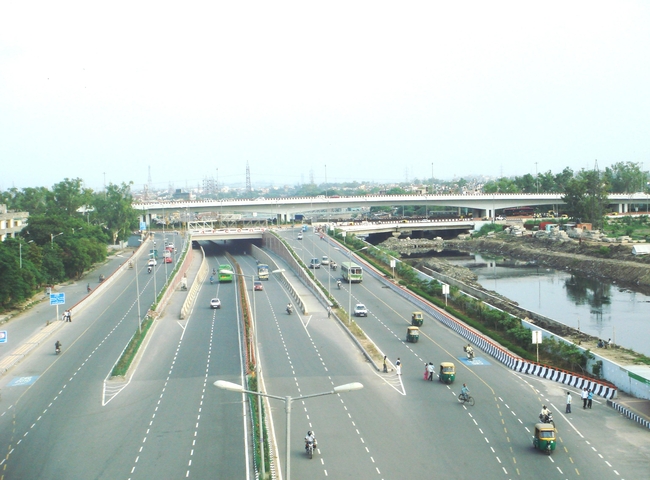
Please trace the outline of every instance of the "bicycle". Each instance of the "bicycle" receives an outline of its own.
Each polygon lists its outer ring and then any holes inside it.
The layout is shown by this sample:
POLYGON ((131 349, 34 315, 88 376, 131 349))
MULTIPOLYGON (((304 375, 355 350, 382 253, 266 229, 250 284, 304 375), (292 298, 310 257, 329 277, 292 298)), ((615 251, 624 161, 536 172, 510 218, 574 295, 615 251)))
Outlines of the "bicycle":
POLYGON ((461 403, 468 403, 471 405, 469 406, 474 406, 475 402, 473 397, 469 395, 466 395, 461 393, 458 397, 458 401, 461 403))

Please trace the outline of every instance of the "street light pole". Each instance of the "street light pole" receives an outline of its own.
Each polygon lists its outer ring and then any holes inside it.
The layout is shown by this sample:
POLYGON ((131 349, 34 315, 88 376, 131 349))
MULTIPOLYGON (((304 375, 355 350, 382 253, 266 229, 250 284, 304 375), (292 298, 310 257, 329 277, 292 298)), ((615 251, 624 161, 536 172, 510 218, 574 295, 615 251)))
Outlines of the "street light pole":
MULTIPOLYGON (((19 242, 19 268, 22 269, 22 237, 19 242)), ((30 244, 28 243, 33 243, 33 240, 31 240, 26 243, 30 244)))
POLYGON ((286 460, 285 470, 286 480, 290 480, 290 426, 291 404, 293 400, 302 400, 315 397, 341 393, 362 389, 363 385, 359 382, 355 382, 338 386, 330 391, 314 394, 306 395, 295 397, 287 396, 283 397, 244 389, 243 386, 222 380, 216 380, 213 385, 219 388, 232 391, 251 394, 281 400, 285 402, 286 421, 286 449, 285 456, 286 460))
MULTIPOLYGON (((348 273, 348 289, 349 293, 348 312, 348 323, 352 322, 351 321, 352 316, 351 305, 351 287, 352 283, 351 278, 351 274, 348 273)), ((360 249, 355 251, 349 250, 348 253, 349 262, 351 265, 352 261, 352 254, 366 249, 369 247, 365 246, 360 249)), ((337 246, 335 249, 340 250, 337 246)))
POLYGON ((51 246, 53 246, 53 240, 54 238, 63 234, 63 232, 56 234, 50 234, 51 238, 51 246))

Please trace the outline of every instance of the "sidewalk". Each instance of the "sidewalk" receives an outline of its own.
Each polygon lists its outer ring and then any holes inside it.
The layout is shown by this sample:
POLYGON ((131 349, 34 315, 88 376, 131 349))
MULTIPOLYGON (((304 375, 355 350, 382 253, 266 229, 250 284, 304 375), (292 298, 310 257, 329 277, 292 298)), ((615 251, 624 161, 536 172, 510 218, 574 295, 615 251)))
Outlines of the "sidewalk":
POLYGON ((640 399, 630 396, 622 392, 618 391, 616 400, 608 400, 607 404, 617 410, 623 415, 632 420, 640 424, 646 428, 650 429, 650 400, 640 399))

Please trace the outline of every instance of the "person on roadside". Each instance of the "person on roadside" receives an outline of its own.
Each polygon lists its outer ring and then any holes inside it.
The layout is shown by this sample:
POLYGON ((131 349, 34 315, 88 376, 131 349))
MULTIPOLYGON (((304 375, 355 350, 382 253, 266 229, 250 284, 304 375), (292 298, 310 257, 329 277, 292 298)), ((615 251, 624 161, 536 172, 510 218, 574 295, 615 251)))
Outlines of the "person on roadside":
POLYGON ((592 403, 594 394, 593 390, 589 390, 588 394, 587 407, 589 409, 593 408, 592 407, 592 403))
POLYGON ((384 355, 383 362, 383 372, 386 373, 388 372, 387 365, 387 357, 388 356, 384 355))
POLYGON ((429 381, 433 381, 434 367, 434 366, 432 362, 429 362, 428 366, 427 364, 428 379, 429 381))
POLYGON ((572 413, 571 411, 572 397, 570 393, 571 392, 567 392, 566 404, 566 408, 565 413, 572 413))
POLYGON ((396 369, 396 373, 397 375, 401 375, 401 361, 399 357, 398 356, 396 363, 395 362, 396 369))
POLYGON ((583 402, 583 409, 586 409, 587 407, 588 395, 588 391, 586 387, 585 387, 581 393, 581 398, 583 402))

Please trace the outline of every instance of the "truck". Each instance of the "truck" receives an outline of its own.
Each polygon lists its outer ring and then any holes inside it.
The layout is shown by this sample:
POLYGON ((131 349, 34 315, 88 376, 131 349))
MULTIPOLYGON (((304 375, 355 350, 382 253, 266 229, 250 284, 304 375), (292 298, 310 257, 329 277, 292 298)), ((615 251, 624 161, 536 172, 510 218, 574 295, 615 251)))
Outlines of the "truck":
POLYGON ((258 264, 258 276, 259 280, 268 280, 269 278, 269 269, 268 265, 264 264, 258 264))

